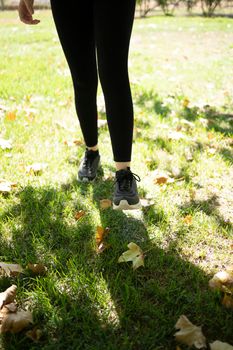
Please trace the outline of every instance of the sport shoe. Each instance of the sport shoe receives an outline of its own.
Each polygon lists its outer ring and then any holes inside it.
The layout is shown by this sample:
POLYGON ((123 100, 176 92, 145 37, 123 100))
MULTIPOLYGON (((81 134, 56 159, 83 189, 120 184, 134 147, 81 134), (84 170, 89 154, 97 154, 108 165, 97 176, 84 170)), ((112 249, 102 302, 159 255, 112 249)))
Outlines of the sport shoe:
POLYGON ((97 170, 100 163, 100 158, 99 151, 88 150, 87 148, 86 148, 84 156, 81 160, 79 167, 77 180, 78 179, 79 181, 86 182, 91 181, 95 179, 97 174, 97 170))
POLYGON ((115 189, 113 199, 113 209, 125 210, 128 209, 140 209, 141 205, 140 200, 138 194, 136 181, 141 181, 140 177, 138 175, 131 172, 130 167, 127 167, 127 169, 122 169, 118 171, 116 171, 115 179, 116 179, 114 183, 115 185, 115 189))

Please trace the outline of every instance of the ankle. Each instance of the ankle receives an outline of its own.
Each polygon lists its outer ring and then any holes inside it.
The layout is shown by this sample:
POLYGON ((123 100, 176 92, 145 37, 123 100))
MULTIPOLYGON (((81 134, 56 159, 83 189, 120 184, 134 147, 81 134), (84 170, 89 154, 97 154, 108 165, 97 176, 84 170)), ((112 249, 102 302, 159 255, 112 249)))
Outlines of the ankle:
POLYGON ((86 149, 94 151, 98 151, 98 145, 97 145, 90 147, 86 146, 86 149))
POLYGON ((130 162, 115 162, 116 170, 117 171, 124 169, 127 170, 129 168, 130 170, 130 164, 131 166, 130 162))

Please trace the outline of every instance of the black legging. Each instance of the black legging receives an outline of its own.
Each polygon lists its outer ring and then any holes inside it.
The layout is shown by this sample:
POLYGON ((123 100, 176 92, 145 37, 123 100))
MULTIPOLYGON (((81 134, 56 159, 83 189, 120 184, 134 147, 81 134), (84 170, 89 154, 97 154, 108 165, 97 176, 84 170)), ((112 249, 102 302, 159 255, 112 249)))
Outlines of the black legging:
POLYGON ((128 54, 135 9, 135 0, 72 0, 68 1, 62 0, 51 0, 52 12, 60 40, 71 72, 74 88, 76 109, 85 142, 88 147, 92 147, 98 143, 97 115, 97 106, 96 99, 98 80, 99 76, 105 100, 107 119, 111 140, 114 160, 118 162, 131 161, 133 130, 133 106, 128 74, 128 54), (98 74, 97 66, 98 61, 98 74))

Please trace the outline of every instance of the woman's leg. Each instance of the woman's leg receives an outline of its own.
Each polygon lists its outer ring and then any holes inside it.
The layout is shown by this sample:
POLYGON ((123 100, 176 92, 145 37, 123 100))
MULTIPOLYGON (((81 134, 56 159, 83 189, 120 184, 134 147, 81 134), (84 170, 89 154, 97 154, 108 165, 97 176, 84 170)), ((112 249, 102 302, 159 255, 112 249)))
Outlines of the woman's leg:
POLYGON ((131 93, 128 74, 128 60, 129 46, 135 11, 135 0, 121 0, 112 2, 108 0, 94 0, 94 9, 95 37, 97 49, 98 67, 99 75, 105 99, 108 125, 111 139, 114 159, 116 163, 117 170, 124 168, 130 165, 132 148, 133 128, 133 106, 131 93))
POLYGON ((74 87, 76 108, 83 136, 87 147, 94 150, 98 148, 97 108, 96 99, 98 80, 97 73, 93 15, 93 0, 71 0, 67 2, 58 0, 51 0, 51 6, 53 15, 59 38, 71 72, 74 87))

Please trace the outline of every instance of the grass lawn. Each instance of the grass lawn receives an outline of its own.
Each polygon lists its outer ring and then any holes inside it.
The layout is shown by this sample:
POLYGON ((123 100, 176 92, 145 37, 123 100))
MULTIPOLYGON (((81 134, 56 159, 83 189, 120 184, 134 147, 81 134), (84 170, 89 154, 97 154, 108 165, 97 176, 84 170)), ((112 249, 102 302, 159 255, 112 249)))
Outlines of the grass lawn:
MULTIPOLYGON (((13 284, 18 285, 17 300, 19 306, 33 310, 34 322, 43 333, 37 344, 26 337, 24 331, 15 335, 7 334, 0 337, 0 350, 54 349, 149 350, 175 349, 174 326, 180 315, 185 314, 194 324, 203 326, 203 332, 210 342, 218 339, 233 344, 233 311, 221 305, 222 295, 209 289, 208 282, 213 275, 232 263, 233 181, 233 139, 233 99, 233 19, 221 18, 214 19, 179 17, 157 17, 135 20, 131 44, 129 65, 135 116, 132 170, 142 178, 138 185, 140 198, 153 200, 152 204, 136 211, 115 211, 110 208, 101 210, 100 199, 112 199, 114 176, 114 165, 107 125, 99 127, 99 139, 102 168, 93 184, 81 184, 76 181, 77 168, 85 148, 73 104, 73 91, 68 68, 59 44, 50 11, 37 12, 42 24, 35 27, 26 26, 19 22, 15 12, 0 12, 0 138, 12 141, 12 149, 0 149, 0 178, 17 183, 10 194, 0 194, 0 261, 21 264, 24 268, 29 263, 44 263, 48 269, 46 276, 36 276, 26 272, 16 277, 0 277, 0 292, 13 284), (131 263, 117 264, 118 257, 126 250, 128 242, 136 242, 145 253, 145 266, 133 271, 131 263), (110 229, 107 240, 111 247, 97 255, 95 237, 97 225, 110 229), (47 167, 37 176, 26 170, 32 163, 46 163, 47 167), (165 172, 172 179, 166 185, 156 184, 156 171, 165 172), (74 214, 79 210, 85 210, 85 215, 77 221, 74 214), (81 144, 77 146, 72 140, 79 140, 81 144)), ((98 101, 101 119, 105 119, 103 99, 99 88, 98 101)))

